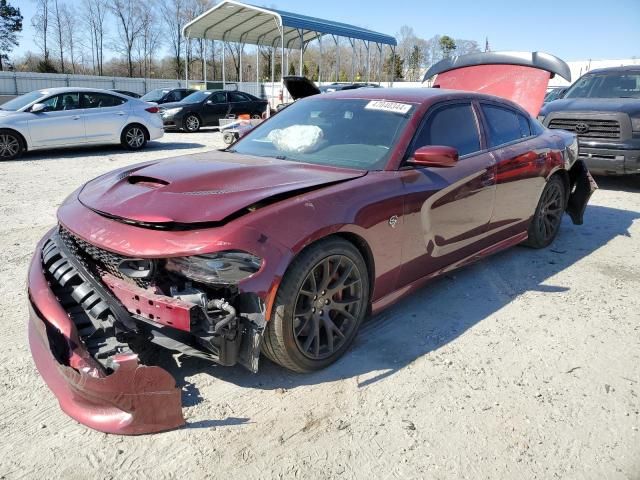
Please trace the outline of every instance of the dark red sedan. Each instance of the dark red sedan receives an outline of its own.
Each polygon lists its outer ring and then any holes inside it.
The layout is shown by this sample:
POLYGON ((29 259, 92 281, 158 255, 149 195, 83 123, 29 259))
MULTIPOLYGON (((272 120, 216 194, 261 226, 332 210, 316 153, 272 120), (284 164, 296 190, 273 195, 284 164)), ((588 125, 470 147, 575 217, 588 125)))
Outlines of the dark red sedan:
POLYGON ((144 433, 181 425, 180 395, 170 374, 158 367, 140 365, 136 353, 149 342, 225 365, 241 364, 257 372, 260 354, 289 369, 304 373, 328 366, 347 351, 365 317, 389 306, 435 277, 521 242, 535 248, 547 247, 555 238, 565 211, 579 225, 594 184, 578 155, 575 135, 548 130, 515 103, 495 97, 459 91, 426 89, 361 89, 302 99, 253 130, 228 150, 146 163, 114 171, 91 181, 68 197, 58 211, 59 224, 40 242, 29 271, 30 341, 36 365, 67 413, 81 422, 105 432, 144 433))

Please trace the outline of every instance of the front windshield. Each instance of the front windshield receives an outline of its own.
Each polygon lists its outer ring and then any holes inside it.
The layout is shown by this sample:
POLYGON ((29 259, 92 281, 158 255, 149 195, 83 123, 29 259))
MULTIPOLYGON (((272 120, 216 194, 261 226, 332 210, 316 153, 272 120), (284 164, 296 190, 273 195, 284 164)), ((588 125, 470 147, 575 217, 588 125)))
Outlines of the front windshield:
POLYGON ((579 79, 567 92, 563 98, 640 98, 640 73, 619 73, 588 74, 579 79))
POLYGON ((384 168, 398 137, 405 127, 416 107, 412 104, 408 103, 361 99, 339 99, 311 97, 295 103, 280 112, 273 118, 251 131, 234 146, 232 151, 248 155, 270 157, 308 163, 366 170, 378 170, 384 168))
POLYGON ((200 103, 209 97, 212 93, 211 91, 198 91, 189 95, 180 101, 180 103, 186 103, 191 104, 200 103))
POLYGON ((35 91, 20 96, 13 99, 1 105, 0 104, 0 109, 4 110, 13 111, 17 111, 44 96, 46 94, 42 91, 35 91))
POLYGON ((169 91, 170 90, 162 89, 156 89, 149 92, 142 97, 141 96, 141 100, 148 102, 155 102, 161 100, 169 91))

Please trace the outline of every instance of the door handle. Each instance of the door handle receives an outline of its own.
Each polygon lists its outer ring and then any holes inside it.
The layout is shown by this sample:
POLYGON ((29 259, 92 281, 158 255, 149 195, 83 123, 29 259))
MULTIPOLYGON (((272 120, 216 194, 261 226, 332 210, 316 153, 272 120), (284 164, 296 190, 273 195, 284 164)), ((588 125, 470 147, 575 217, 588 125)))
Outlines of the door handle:
POLYGON ((125 112, 117 112, 116 114, 120 116, 124 116, 125 114, 125 112))
POLYGON ((78 115, 74 116, 71 118, 74 120, 79 120, 81 117, 78 115))

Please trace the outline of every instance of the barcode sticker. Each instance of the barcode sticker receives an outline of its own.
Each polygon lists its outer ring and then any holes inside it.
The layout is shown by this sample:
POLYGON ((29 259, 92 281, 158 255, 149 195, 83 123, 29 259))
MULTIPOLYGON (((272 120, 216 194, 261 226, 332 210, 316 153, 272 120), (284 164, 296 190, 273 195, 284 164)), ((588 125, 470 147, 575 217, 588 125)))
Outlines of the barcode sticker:
POLYGON ((403 103, 378 100, 374 100, 369 102, 364 109, 373 110, 377 110, 391 112, 401 114, 405 114, 411 109, 412 105, 403 103))

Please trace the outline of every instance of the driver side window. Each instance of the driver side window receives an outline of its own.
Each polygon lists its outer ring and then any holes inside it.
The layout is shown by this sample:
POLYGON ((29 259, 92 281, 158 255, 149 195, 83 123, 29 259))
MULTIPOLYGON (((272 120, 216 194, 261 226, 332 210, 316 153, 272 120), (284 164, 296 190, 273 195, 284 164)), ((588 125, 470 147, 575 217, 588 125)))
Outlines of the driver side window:
POLYGON ((45 104, 45 111, 49 112, 53 111, 74 110, 79 108, 79 93, 75 93, 71 92, 53 96, 39 103, 45 104))
POLYGON ((222 92, 219 92, 214 94, 210 97, 210 101, 214 104, 223 104, 227 102, 226 98, 226 94, 222 92))
POLYGON ((421 147, 430 145, 447 146, 456 148, 460 156, 468 155, 480 151, 481 147, 478 125, 474 111, 470 102, 452 104, 438 108, 435 112, 430 114, 416 137, 411 154, 421 147))

